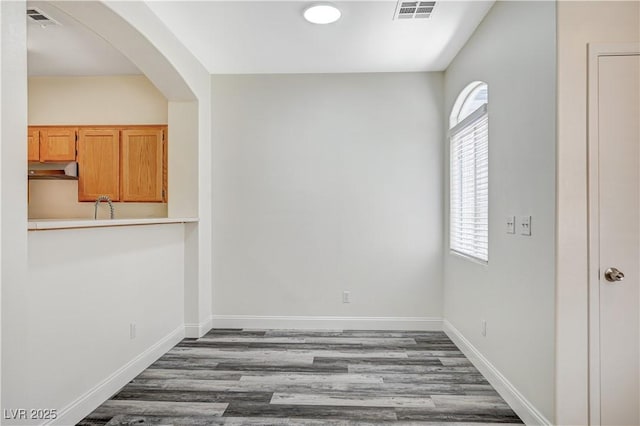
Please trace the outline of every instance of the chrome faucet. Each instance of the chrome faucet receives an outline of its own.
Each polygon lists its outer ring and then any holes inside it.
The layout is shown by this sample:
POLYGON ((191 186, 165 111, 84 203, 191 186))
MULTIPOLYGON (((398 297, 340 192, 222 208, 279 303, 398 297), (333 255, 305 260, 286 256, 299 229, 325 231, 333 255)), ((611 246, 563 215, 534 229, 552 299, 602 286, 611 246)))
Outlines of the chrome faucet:
POLYGON ((97 219, 97 208, 101 201, 105 201, 109 204, 110 212, 110 219, 114 219, 114 207, 112 201, 109 196, 105 195, 99 195, 97 199, 94 206, 94 219, 97 219))

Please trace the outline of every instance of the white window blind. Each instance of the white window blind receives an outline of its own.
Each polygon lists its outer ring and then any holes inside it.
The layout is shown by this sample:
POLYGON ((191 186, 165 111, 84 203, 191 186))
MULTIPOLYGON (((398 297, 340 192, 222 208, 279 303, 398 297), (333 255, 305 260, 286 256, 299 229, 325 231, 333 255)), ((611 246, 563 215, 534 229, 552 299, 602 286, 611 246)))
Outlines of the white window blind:
POLYGON ((487 103, 479 108, 451 129, 450 146, 450 250, 483 261, 488 263, 488 124, 487 103))

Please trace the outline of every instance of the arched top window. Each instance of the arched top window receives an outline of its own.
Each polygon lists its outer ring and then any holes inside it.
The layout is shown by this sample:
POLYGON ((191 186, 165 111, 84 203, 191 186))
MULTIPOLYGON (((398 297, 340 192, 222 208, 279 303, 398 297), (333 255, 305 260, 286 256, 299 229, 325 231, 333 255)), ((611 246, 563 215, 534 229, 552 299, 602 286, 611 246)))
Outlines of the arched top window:
POLYGON ((454 105, 450 118, 450 128, 453 128, 480 108, 488 103, 488 85, 481 81, 475 81, 465 87, 458 97, 454 105))
POLYGON ((489 219, 488 215, 489 205, 488 106, 488 86, 485 82, 477 81, 468 85, 457 98, 450 116, 450 220, 449 225, 450 251, 484 263, 488 262, 489 219))

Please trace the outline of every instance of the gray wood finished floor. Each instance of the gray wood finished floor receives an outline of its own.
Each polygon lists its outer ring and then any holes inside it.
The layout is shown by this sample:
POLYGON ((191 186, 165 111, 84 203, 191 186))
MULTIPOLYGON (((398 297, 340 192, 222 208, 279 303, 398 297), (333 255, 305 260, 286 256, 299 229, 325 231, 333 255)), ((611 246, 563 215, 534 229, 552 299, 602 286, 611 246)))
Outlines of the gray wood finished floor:
POLYGON ((201 339, 185 339, 83 420, 78 425, 304 425, 437 424, 522 423, 520 419, 444 333, 407 331, 341 331, 329 332, 214 329, 201 339))

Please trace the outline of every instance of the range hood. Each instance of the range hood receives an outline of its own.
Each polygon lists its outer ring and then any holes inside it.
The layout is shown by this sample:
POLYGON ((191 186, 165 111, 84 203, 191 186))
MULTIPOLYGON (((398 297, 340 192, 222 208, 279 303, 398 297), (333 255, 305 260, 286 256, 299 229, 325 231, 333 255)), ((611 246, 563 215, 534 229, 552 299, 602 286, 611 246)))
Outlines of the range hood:
POLYGON ((78 168, 76 162, 66 162, 62 163, 30 163, 28 167, 28 179, 47 179, 70 180, 78 180, 77 173, 78 168))

